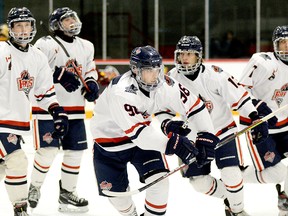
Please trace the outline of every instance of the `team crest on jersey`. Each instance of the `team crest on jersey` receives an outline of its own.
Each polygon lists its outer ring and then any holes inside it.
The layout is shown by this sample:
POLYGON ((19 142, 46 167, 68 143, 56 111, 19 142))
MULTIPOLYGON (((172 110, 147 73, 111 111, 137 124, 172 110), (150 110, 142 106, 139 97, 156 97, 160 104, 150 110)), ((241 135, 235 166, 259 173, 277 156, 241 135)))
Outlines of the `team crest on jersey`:
POLYGON ((275 157, 275 153, 273 152, 267 151, 269 152, 266 152, 264 156, 264 160, 269 162, 272 163, 273 162, 275 157))
POLYGON ((284 98, 287 93, 288 89, 288 83, 284 84, 280 89, 275 89, 272 99, 272 100, 276 100, 275 101, 280 108, 281 103, 282 103, 284 98))
POLYGON ((23 91, 26 95, 27 97, 29 93, 32 88, 33 88, 34 84, 34 77, 31 77, 28 71, 26 70, 25 69, 22 73, 21 71, 20 78, 17 78, 17 82, 18 88, 19 91, 23 91))
POLYGON ((43 141, 49 144, 53 141, 53 138, 51 133, 49 132, 45 134, 44 134, 42 138, 43 138, 43 141))
POLYGON ((202 96, 199 94, 199 98, 204 102, 205 106, 207 109, 209 113, 211 113, 214 107, 212 101, 208 100, 207 100, 202 96))
POLYGON ((103 190, 110 190, 112 187, 112 183, 110 183, 106 181, 102 181, 100 184, 100 188, 103 190))
POLYGON ((217 66, 213 65, 211 66, 212 68, 215 72, 220 72, 218 73, 223 72, 223 69, 217 66))
POLYGON ((17 137, 15 134, 9 134, 7 138, 8 142, 13 144, 16 145, 17 143, 18 138, 17 137))
POLYGON ((138 88, 133 84, 127 87, 125 87, 125 92, 127 92, 131 93, 136 94, 136 93, 138 90, 138 88))

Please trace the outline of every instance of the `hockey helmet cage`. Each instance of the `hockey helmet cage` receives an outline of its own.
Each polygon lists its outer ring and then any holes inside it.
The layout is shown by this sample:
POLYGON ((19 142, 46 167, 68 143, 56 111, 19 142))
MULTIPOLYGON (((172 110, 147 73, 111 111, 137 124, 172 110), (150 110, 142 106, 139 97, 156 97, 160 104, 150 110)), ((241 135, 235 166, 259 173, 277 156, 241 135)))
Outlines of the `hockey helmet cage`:
POLYGON ((20 44, 30 43, 34 38, 36 34, 37 30, 36 29, 36 20, 35 20, 33 15, 28 8, 25 7, 19 8, 14 7, 9 11, 7 19, 7 23, 10 37, 13 38, 14 41, 20 44), (28 35, 29 36, 22 36, 27 32, 16 33, 12 31, 13 26, 14 28, 14 23, 16 23, 17 22, 31 22, 32 30, 28 35))
POLYGON ((279 48, 279 41, 283 39, 288 39, 288 26, 278 26, 274 29, 272 38, 274 51, 277 57, 279 58, 286 63, 288 63, 288 51, 280 51, 279 48))
POLYGON ((49 17, 49 28, 51 32, 54 32, 58 30, 62 31, 68 35, 69 36, 74 36, 79 34, 81 30, 82 26, 82 24, 76 12, 67 7, 61 7, 63 8, 58 8, 51 13, 49 17), (76 21, 68 27, 68 28, 62 25, 64 24, 62 23, 63 19, 67 18, 70 17, 71 17, 76 21))
POLYGON ((193 74, 197 71, 200 66, 202 62, 203 49, 202 44, 198 37, 196 36, 184 36, 182 37, 181 37, 176 46, 176 49, 174 53, 174 62, 176 67, 178 71, 186 75, 193 74), (196 54, 197 58, 198 59, 196 63, 192 65, 192 64, 186 65, 188 64, 182 64, 179 58, 179 57, 182 52, 192 52, 196 54))
POLYGON ((141 47, 137 47, 132 50, 130 58, 130 66, 131 70, 135 76, 135 78, 141 88, 149 92, 154 90, 160 86, 161 86, 164 81, 164 72, 162 62, 162 58, 158 51, 154 48, 150 46, 145 46, 141 47), (157 79, 153 84, 145 82, 142 75, 143 75, 143 70, 148 69, 150 68, 152 70, 156 70, 158 74, 157 79))

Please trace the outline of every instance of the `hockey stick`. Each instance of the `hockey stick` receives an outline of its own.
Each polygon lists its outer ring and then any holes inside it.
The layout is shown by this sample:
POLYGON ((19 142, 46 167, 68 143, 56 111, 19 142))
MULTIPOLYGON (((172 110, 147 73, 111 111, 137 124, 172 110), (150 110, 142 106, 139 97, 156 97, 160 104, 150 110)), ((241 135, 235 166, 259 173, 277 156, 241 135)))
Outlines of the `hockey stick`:
MULTIPOLYGON (((193 158, 189 163, 188 165, 186 164, 182 164, 174 169, 148 184, 138 189, 132 191, 120 192, 115 192, 107 190, 102 190, 102 193, 108 196, 115 197, 121 197, 134 195, 139 193, 143 191, 161 181, 165 179, 171 175, 191 164, 195 162, 197 158, 193 158)), ((256 122, 236 133, 231 135, 217 144, 218 145, 214 148, 216 149, 221 147, 228 143, 237 137, 249 131, 265 121, 267 121, 278 113, 285 110, 286 109, 288 109, 288 104, 287 104, 266 116, 262 118, 258 121, 256 122)))
MULTIPOLYGON (((67 57, 70 59, 71 57, 70 55, 62 43, 51 33, 45 25, 41 19, 40 24, 47 34, 51 36, 55 41, 56 42, 58 43, 63 50, 67 57)), ((75 61, 71 61, 71 63, 77 74, 80 79, 81 82, 87 91, 90 92, 90 90, 82 76, 81 72, 78 69, 74 62, 75 61)))

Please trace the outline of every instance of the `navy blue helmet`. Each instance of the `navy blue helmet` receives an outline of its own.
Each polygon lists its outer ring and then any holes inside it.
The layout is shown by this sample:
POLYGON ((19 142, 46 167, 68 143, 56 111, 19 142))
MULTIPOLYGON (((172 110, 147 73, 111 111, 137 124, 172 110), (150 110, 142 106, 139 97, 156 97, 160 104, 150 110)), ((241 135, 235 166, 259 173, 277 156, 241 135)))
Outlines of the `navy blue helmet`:
POLYGON ((202 62, 203 49, 202 44, 198 37, 196 36, 183 36, 178 42, 176 46, 176 49, 174 53, 174 62, 176 67, 178 71, 186 75, 192 74, 196 71, 197 71, 202 62), (179 57, 182 52, 190 52, 194 53, 197 57, 197 62, 194 64, 182 64, 179 57))
POLYGON ((151 91, 154 90, 162 84, 164 80, 164 75, 162 62, 162 58, 161 56, 156 49, 150 46, 144 46, 142 47, 137 47, 132 50, 130 58, 130 66, 131 70, 135 75, 136 80, 141 88, 142 88, 147 91, 151 91), (157 79, 152 83, 148 83, 143 76, 143 72, 147 72, 148 71, 153 72, 157 74, 157 79))
POLYGON ((49 25, 50 31, 54 32, 58 30, 63 32, 70 36, 78 35, 80 33, 82 26, 82 24, 76 12, 67 7, 61 7, 63 8, 58 8, 51 13, 49 17, 49 25), (67 17, 72 17, 75 21, 74 23, 69 26, 64 26, 62 22, 65 18, 69 18, 67 17))
POLYGON ((274 29, 272 38, 274 51, 275 53, 282 61, 287 62, 288 62, 288 52, 286 51, 280 51, 279 48, 279 41, 283 39, 288 39, 288 26, 278 26, 274 29))
POLYGON ((23 44, 31 42, 36 34, 36 22, 33 15, 28 8, 24 7, 20 8, 13 7, 9 12, 7 18, 7 23, 10 37, 13 38, 14 41, 20 44, 23 44), (23 32, 17 33, 12 30, 16 22, 30 22, 31 24, 32 29, 31 32, 23 32))

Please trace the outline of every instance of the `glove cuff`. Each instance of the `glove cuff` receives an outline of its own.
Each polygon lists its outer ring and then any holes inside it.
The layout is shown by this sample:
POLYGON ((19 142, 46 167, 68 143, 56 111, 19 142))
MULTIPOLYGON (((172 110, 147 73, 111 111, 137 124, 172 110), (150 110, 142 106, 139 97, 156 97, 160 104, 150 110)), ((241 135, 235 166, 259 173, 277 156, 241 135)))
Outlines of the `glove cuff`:
POLYGON ((252 99, 252 103, 257 110, 258 110, 258 107, 265 101, 254 99, 252 99))
POLYGON ((60 83, 60 81, 62 77, 65 72, 65 68, 63 67, 59 67, 55 66, 55 69, 53 75, 53 82, 56 83, 60 83))
POLYGON ((86 77, 84 81, 87 83, 88 82, 94 82, 98 85, 97 81, 92 77, 87 77, 87 79, 86 77))
POLYGON ((256 120, 260 119, 258 113, 254 111, 253 112, 249 114, 249 118, 253 121, 252 122, 256 120))
MULTIPOLYGON (((167 127, 169 123, 171 120, 170 119, 166 119, 164 120, 163 120, 161 124, 161 128, 162 132, 166 135, 168 135, 167 127)), ((171 134, 170 137, 172 136, 171 134)))

